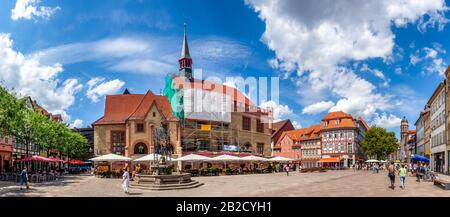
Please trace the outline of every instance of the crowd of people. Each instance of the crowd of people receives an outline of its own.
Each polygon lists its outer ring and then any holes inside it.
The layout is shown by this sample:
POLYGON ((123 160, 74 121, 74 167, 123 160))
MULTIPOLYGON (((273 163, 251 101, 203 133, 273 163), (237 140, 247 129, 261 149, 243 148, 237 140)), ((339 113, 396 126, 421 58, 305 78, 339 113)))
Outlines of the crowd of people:
POLYGON ((417 183, 418 182, 422 181, 434 180, 434 173, 430 171, 430 166, 426 163, 420 162, 407 164, 403 164, 391 162, 387 169, 391 185, 389 186, 393 189, 395 189, 395 180, 396 174, 398 174, 400 181, 400 186, 403 190, 405 187, 406 178, 408 175, 414 177, 415 175, 417 183))

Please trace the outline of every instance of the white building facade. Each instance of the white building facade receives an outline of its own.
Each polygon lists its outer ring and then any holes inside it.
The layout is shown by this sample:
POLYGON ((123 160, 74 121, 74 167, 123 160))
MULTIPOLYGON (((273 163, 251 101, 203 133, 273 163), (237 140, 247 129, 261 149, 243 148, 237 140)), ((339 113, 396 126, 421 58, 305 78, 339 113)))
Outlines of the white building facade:
POLYGON ((446 161, 447 157, 446 154, 447 139, 446 118, 446 106, 445 85, 445 81, 440 83, 435 91, 429 101, 430 108, 431 124, 431 147, 430 151, 431 155, 430 163, 433 171, 441 173, 445 173, 447 170, 447 165, 446 161))

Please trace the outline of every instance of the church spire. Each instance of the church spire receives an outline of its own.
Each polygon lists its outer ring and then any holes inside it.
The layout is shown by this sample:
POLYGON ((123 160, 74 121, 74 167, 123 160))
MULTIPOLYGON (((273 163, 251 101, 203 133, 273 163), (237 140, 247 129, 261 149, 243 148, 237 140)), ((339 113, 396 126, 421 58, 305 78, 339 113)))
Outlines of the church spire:
POLYGON ((192 75, 192 60, 190 55, 189 52, 187 37, 186 30, 186 16, 184 19, 184 36, 182 45, 181 54, 179 61, 179 64, 180 76, 185 77, 189 80, 191 81, 193 80, 192 75))
POLYGON ((189 49, 187 40, 186 27, 187 26, 186 21, 186 16, 184 19, 184 37, 182 47, 180 60, 182 58, 191 58, 189 53, 189 49))

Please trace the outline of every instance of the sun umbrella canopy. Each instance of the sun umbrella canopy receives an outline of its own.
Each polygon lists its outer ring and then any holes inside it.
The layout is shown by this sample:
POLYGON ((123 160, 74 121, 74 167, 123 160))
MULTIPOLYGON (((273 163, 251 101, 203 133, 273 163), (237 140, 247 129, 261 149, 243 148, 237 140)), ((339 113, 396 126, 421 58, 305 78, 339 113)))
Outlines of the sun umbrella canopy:
POLYGON ((375 159, 369 159, 371 160, 367 160, 366 163, 378 163, 379 161, 375 159))
POLYGON ((190 155, 186 155, 173 160, 174 161, 189 161, 187 162, 192 161, 207 161, 212 159, 212 158, 200 155, 194 154, 188 154, 190 155))
POLYGON ((285 162, 293 160, 293 159, 283 157, 277 156, 279 157, 275 157, 267 160, 270 160, 268 161, 281 162, 285 162))
POLYGON ((229 155, 224 154, 224 155, 217 156, 209 160, 216 161, 238 161, 242 159, 240 158, 235 156, 229 155))
POLYGON ((57 163, 61 163, 65 161, 58 158, 52 157, 51 157, 47 159, 51 160, 51 162, 57 163))
POLYGON ((23 159, 22 159, 18 161, 29 162, 52 162, 52 160, 51 159, 36 155, 28 157, 27 157, 23 159))
POLYGON ((107 161, 111 162, 118 161, 129 161, 132 159, 130 158, 119 155, 113 154, 106 154, 108 155, 104 155, 90 159, 90 160, 95 161, 107 161))
POLYGON ((82 165, 87 164, 87 163, 80 160, 71 160, 67 163, 75 165, 82 165))
MULTIPOLYGON (((150 154, 146 155, 140 158, 134 160, 132 161, 138 162, 153 161, 155 160, 155 155, 153 154, 150 154)), ((160 159, 161 155, 157 155, 157 159, 160 159)))
POLYGON ((429 159, 423 156, 422 156, 417 155, 413 157, 412 160, 415 161, 429 162, 429 159))
POLYGON ((242 157, 241 160, 248 161, 268 161, 268 159, 262 157, 256 156, 251 155, 251 156, 242 157))

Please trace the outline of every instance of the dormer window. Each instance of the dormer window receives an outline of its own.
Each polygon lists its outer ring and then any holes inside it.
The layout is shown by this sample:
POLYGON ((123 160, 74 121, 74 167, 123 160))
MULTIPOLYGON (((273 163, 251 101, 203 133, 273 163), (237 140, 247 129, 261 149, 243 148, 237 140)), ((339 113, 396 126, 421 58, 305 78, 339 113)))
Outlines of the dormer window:
POLYGON ((326 126, 328 126, 328 121, 325 121, 324 124, 326 126))
POLYGON ((337 125, 340 124, 340 119, 336 119, 335 122, 337 125))

